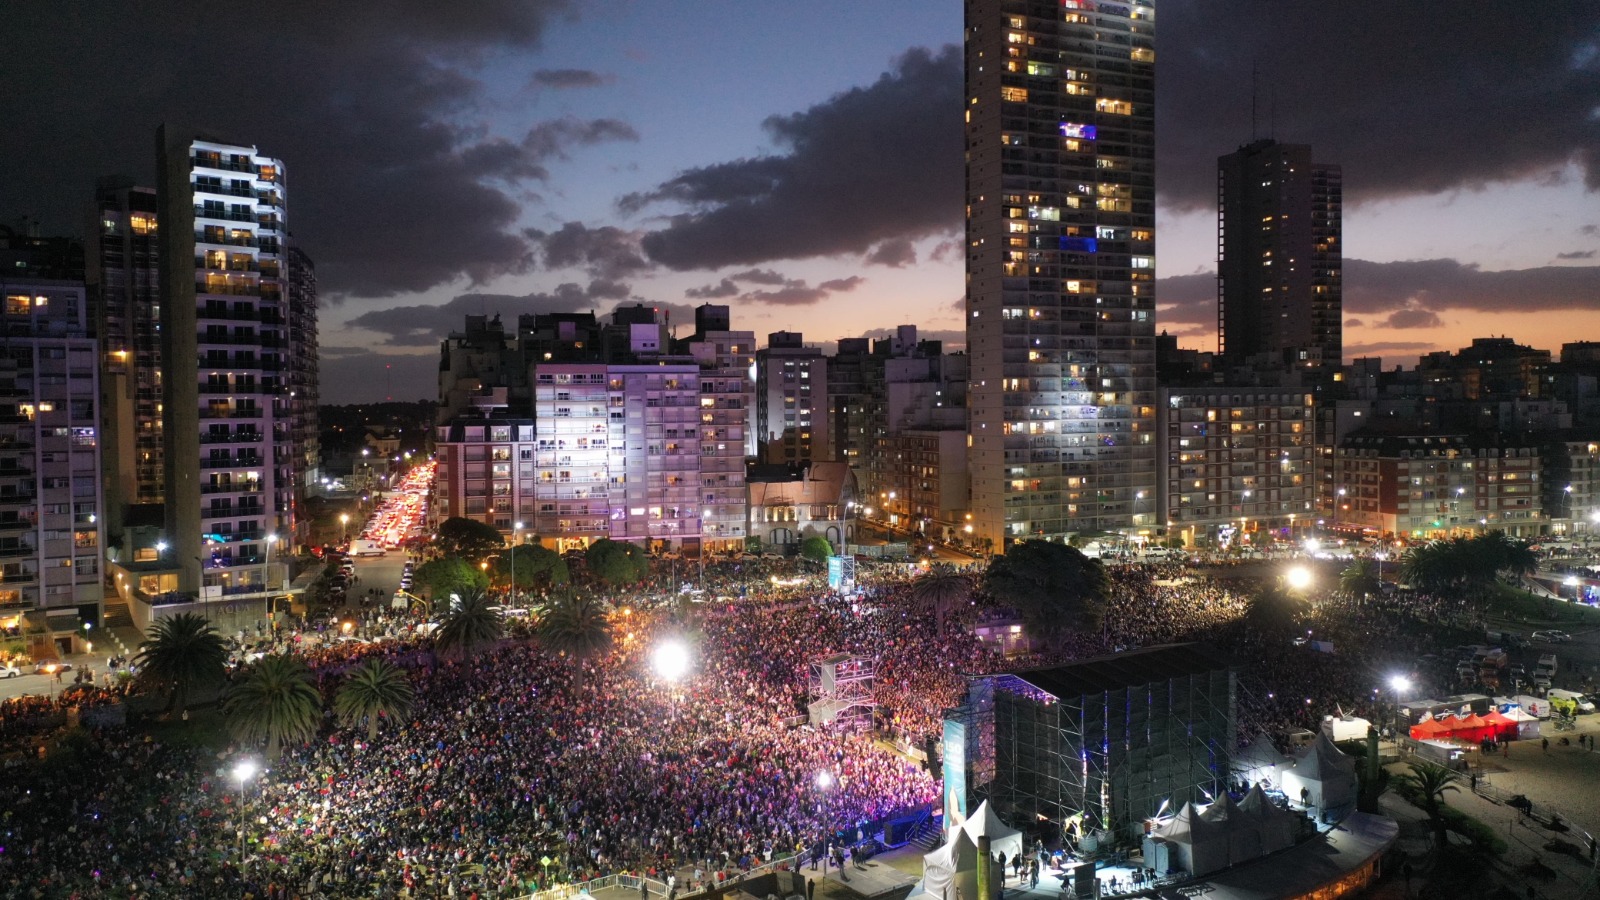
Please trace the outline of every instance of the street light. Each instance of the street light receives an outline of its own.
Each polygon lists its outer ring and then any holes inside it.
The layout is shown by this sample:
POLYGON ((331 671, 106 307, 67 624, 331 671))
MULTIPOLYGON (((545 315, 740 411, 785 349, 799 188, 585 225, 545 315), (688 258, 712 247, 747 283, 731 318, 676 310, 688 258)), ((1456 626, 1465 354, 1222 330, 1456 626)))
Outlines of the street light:
POLYGON ((1394 692, 1397 700, 1405 699, 1407 693, 1412 687, 1412 683, 1410 679, 1403 675, 1394 675, 1389 680, 1390 686, 1394 692))
POLYGON ((273 546, 277 538, 275 532, 269 532, 266 536, 266 545, 262 575, 262 585, 265 596, 265 608, 269 622, 272 620, 273 607, 272 594, 270 583, 270 560, 273 546))
POLYGON ((342 526, 342 540, 348 542, 348 524, 350 520, 350 517, 348 513, 341 513, 339 518, 342 526))
POLYGON ((513 540, 510 551, 510 580, 511 596, 514 602, 516 595, 515 549, 520 537, 520 532, 524 526, 524 522, 516 521, 513 527, 513 540))
POLYGON ((242 863, 244 851, 245 808, 245 784, 257 773, 257 765, 253 760, 245 759, 239 761, 234 768, 233 773, 239 784, 239 826, 238 830, 239 854, 242 863))
POLYGON ((1313 577, 1310 569, 1304 566, 1294 566, 1287 571, 1285 577, 1287 583, 1290 588, 1297 591, 1303 591, 1312 585, 1313 577))
POLYGON ((676 639, 669 639, 658 645, 652 653, 651 660, 652 668, 659 677, 668 683, 676 682, 686 675, 691 665, 691 654, 686 644, 676 639))
POLYGON ((824 801, 824 812, 823 817, 824 831, 822 851, 823 863, 822 876, 825 880, 829 864, 832 834, 831 801, 831 789, 834 783, 834 778, 829 770, 820 770, 815 777, 816 785, 823 795, 824 801))

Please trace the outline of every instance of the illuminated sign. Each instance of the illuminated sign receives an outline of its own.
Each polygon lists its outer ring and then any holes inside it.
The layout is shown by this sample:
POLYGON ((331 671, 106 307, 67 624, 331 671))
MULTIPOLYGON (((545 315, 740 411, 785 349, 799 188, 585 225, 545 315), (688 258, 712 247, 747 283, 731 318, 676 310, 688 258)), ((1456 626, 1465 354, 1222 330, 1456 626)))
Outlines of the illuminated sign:
POLYGON ((1062 122, 1060 128, 1063 136, 1069 138, 1092 140, 1097 140, 1097 126, 1068 122, 1062 122))

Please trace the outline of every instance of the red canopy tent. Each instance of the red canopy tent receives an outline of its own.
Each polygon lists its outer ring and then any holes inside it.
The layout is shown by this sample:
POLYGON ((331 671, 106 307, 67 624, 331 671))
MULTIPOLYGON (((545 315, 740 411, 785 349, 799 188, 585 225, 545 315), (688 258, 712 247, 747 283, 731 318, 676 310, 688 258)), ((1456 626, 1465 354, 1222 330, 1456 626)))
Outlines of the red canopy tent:
POLYGON ((1497 739, 1518 737, 1518 723, 1496 710, 1492 710, 1487 714, 1483 716, 1482 721, 1493 731, 1488 735, 1497 739))
POLYGON ((1451 736, 1465 740, 1478 741, 1493 735, 1493 731, 1482 717, 1472 713, 1458 723, 1456 732, 1451 736))
POLYGON ((1410 729, 1411 738, 1417 740, 1439 737, 1445 731, 1437 720, 1426 718, 1410 729))

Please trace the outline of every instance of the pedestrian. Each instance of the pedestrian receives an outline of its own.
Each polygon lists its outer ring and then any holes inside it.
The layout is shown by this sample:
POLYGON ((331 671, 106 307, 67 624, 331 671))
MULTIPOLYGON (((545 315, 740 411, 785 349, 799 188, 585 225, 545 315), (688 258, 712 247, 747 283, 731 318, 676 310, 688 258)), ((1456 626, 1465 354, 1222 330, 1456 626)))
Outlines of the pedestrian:
MULTIPOLYGON (((816 883, 815 879, 807 879, 806 884, 806 896, 807 900, 813 900, 814 896, 816 883)), ((958 899, 959 897, 959 888, 958 890, 958 899)))
POLYGON ((1544 753, 1548 754, 1549 745, 1550 743, 1548 737, 1544 737, 1546 738, 1542 738, 1542 748, 1544 753))
POLYGON ((649 900, 649 895, 648 884, 642 873, 640 879, 640 900, 649 900))
POLYGON ((1501 749, 1502 757, 1508 759, 1509 757, 1509 753, 1510 741, 1502 742, 1501 749))

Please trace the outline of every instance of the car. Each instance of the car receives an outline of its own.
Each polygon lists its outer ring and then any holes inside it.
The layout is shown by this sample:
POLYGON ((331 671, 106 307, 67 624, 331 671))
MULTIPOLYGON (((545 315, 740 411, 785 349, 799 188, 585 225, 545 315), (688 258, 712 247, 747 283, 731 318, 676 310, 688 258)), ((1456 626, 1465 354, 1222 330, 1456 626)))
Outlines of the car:
POLYGON ((54 672, 60 672, 71 671, 73 667, 70 662, 62 661, 46 661, 37 663, 34 668, 34 674, 46 675, 51 674, 51 667, 54 667, 54 672))
POLYGON ((22 672, 17 666, 7 663, 0 663, 0 678, 4 678, 8 679, 20 676, 22 672))
POLYGON ((1571 640, 1571 635, 1563 631, 1557 630, 1539 630, 1532 633, 1531 637, 1533 640, 1557 643, 1567 642, 1571 640))

